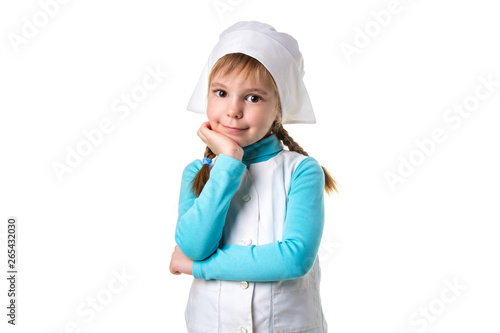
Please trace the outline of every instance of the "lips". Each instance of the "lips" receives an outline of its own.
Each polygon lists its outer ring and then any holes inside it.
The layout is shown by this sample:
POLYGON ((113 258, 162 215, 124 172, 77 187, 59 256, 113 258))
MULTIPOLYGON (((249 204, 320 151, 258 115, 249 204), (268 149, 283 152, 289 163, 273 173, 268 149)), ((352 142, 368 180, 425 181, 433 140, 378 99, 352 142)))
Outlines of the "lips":
POLYGON ((248 128, 236 128, 225 126, 221 124, 221 125, 226 131, 231 132, 241 132, 247 129, 248 128))

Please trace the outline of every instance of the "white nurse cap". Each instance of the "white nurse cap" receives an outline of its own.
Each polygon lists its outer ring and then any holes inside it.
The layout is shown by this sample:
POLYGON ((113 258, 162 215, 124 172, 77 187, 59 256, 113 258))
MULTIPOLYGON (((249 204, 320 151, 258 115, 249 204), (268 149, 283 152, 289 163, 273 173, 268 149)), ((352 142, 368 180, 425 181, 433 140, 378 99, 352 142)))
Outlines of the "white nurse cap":
POLYGON ((202 114, 206 114, 208 89, 208 80, 210 71, 219 58, 230 53, 243 53, 256 59, 264 65, 273 77, 277 86, 281 104, 283 124, 306 123, 316 123, 312 105, 306 88, 302 79, 304 74, 303 56, 299 50, 297 41, 291 36, 285 33, 278 32, 270 25, 254 21, 237 22, 221 33, 219 41, 213 49, 203 70, 196 87, 187 106, 187 110, 202 114))

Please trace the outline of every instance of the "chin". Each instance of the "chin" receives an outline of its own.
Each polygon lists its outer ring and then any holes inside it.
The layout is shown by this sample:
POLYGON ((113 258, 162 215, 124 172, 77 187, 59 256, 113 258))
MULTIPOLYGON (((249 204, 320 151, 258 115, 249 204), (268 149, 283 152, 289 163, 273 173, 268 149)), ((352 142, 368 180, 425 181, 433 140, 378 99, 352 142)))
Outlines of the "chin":
POLYGON ((250 142, 249 144, 247 140, 239 140, 235 138, 232 139, 242 147, 242 148, 247 146, 251 144, 250 142))

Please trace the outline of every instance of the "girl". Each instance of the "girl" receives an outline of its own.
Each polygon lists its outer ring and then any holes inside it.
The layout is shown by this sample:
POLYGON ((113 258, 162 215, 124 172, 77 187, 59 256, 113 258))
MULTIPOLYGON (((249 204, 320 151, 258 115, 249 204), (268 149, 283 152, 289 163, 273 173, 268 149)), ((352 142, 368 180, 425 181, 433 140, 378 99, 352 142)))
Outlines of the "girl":
POLYGON ((223 32, 209 59, 188 105, 188 110, 207 114, 208 121, 202 124, 197 134, 207 146, 204 160, 195 160, 185 168, 182 177, 179 205, 179 214, 175 235, 176 245, 170 265, 172 274, 191 273, 194 277, 185 314, 188 331, 193 333, 238 332, 288 332, 327 332, 327 325, 323 315, 320 296, 320 270, 317 256, 324 223, 323 191, 337 191, 336 184, 332 177, 290 137, 282 125, 288 123, 314 123, 315 119, 310 100, 303 82, 303 60, 296 41, 289 35, 278 32, 267 24, 252 21, 236 23, 223 32))

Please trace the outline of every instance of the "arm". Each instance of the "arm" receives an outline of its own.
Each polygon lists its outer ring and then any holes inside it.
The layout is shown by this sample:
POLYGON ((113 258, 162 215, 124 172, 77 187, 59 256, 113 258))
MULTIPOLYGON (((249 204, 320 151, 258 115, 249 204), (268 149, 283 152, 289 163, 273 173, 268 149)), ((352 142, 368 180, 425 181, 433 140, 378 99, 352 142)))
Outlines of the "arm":
POLYGON ((206 260, 193 262, 192 271, 194 277, 200 279, 240 280, 257 281, 274 281, 298 278, 306 274, 312 267, 316 258, 322 236, 324 221, 324 205, 323 201, 324 185, 324 174, 322 168, 315 159, 310 157, 305 159, 298 165, 293 174, 288 198, 287 209, 284 225, 282 240, 277 242, 254 246, 228 245, 221 248, 206 260))
POLYGON ((226 155, 220 154, 211 170, 209 179, 199 197, 197 199, 191 189, 191 181, 202 166, 201 161, 197 160, 189 164, 184 170, 182 177, 177 225, 175 235, 175 241, 185 255, 194 260, 202 260, 210 256, 218 247, 222 234, 226 216, 231 199, 237 190, 246 167, 243 163, 226 155))

